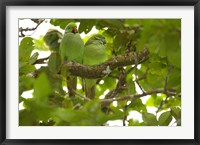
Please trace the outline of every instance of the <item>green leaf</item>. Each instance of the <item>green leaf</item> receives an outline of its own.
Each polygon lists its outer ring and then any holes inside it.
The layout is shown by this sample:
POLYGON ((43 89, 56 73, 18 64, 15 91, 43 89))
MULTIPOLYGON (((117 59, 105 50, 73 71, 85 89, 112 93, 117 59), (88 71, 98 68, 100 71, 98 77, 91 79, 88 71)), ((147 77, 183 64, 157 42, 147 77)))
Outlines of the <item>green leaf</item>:
POLYGON ((19 103, 20 103, 26 100, 26 99, 21 96, 19 98, 19 103))
POLYGON ((175 33, 171 32, 173 33, 167 33, 164 35, 162 40, 161 41, 160 45, 159 54, 162 56, 167 56, 168 58, 169 63, 174 65, 179 68, 181 67, 181 48, 179 42, 180 44, 180 35, 179 33, 175 33))
POLYGON ((161 56, 165 56, 167 57, 169 62, 179 68, 181 67, 181 50, 180 43, 181 37, 180 39, 181 34, 180 33, 181 23, 180 19, 155 19, 147 20, 139 19, 137 20, 126 20, 127 23, 133 25, 138 24, 143 26, 140 39, 139 44, 137 45, 139 49, 143 49, 144 45, 148 46, 151 53, 158 53, 160 57, 161 56))
POLYGON ((130 80, 127 82, 127 89, 128 87, 127 91, 127 95, 134 95, 136 92, 135 85, 134 81, 130 80))
POLYGON ((87 114, 79 111, 78 110, 74 110, 61 108, 57 108, 55 111, 54 113, 53 111, 53 115, 55 118, 63 120, 67 122, 77 122, 81 120, 79 119, 86 117, 87 114))
POLYGON ((147 126, 157 126, 158 124, 158 122, 155 115, 150 113, 144 112, 142 114, 142 118, 144 122, 147 126))
POLYGON ((172 107, 171 109, 171 113, 173 117, 177 120, 181 118, 181 109, 178 107, 172 107))
MULTIPOLYGON (((32 72, 36 69, 35 66, 27 63, 28 64, 24 64, 20 66, 18 67, 20 67, 19 70, 19 75, 22 75, 27 74, 32 72)), ((22 64, 21 62, 20 64, 22 64)))
POLYGON ((181 106, 181 98, 179 97, 170 97, 164 105, 163 108, 166 109, 174 107, 181 106))
POLYGON ((29 126, 38 125, 34 123, 36 123, 36 120, 34 114, 30 113, 31 112, 26 109, 23 110, 20 110, 19 113, 19 126, 29 126))
POLYGON ((171 70, 169 75, 168 78, 167 88, 171 88, 174 87, 179 88, 180 85, 181 87, 181 69, 176 68, 172 68, 172 70, 171 70))
MULTIPOLYGON (((28 109, 29 114, 30 114, 35 118, 31 120, 42 121, 48 121, 49 118, 51 118, 51 114, 53 110, 53 109, 46 105, 39 104, 37 103, 37 99, 33 98, 28 98, 30 99, 26 99, 23 104, 26 109, 27 111, 28 109)), ((37 123, 36 125, 38 125, 37 123)))
POLYGON ((66 99, 62 102, 62 106, 65 108, 72 108, 73 107, 73 103, 69 97, 65 98, 66 99))
POLYGON ((66 94, 66 93, 63 89, 63 83, 66 83, 65 79, 63 78, 64 77, 56 73, 49 70, 49 67, 41 67, 39 70, 40 73, 44 73, 46 74, 49 81, 49 83, 52 89, 53 87, 53 90, 52 91, 58 95, 65 96, 66 94))
POLYGON ((50 23, 55 26, 59 26, 61 29, 65 29, 66 25, 71 22, 75 22, 75 20, 73 19, 52 19, 51 18, 50 23))
POLYGON ((110 106, 111 111, 112 109, 112 113, 110 113, 108 117, 109 117, 109 120, 112 120, 123 119, 124 115, 124 112, 121 111, 120 108, 112 106, 111 104, 110 106))
POLYGON ((52 89, 50 85, 49 81, 45 73, 43 73, 35 80, 34 85, 34 92, 33 94, 37 104, 38 104, 42 106, 47 106, 48 104, 48 96, 52 93, 52 89))
POLYGON ((46 47, 44 41, 43 36, 40 36, 39 39, 34 39, 35 47, 35 49, 45 51, 49 51, 49 48, 46 47))
POLYGON ((127 34, 124 33, 122 34, 119 33, 113 40, 113 45, 115 52, 120 53, 124 53, 125 49, 126 46, 129 40, 128 41, 127 34))
POLYGON ((128 126, 142 126, 143 124, 144 123, 140 123, 138 120, 130 119, 129 121, 128 119, 128 124, 129 122, 128 126))
POLYGON ((89 33, 93 27, 96 23, 96 20, 94 19, 81 19, 79 20, 80 22, 79 29, 79 33, 85 32, 85 34, 89 33))
POLYGON ((19 76, 19 95, 20 95, 25 91, 31 90, 33 88, 34 78, 29 76, 21 75, 23 76, 19 76))
POLYGON ((114 29, 118 29, 122 27, 123 25, 124 20, 122 19, 99 19, 97 24, 96 27, 98 29, 102 29, 106 27, 108 28, 112 28, 113 26, 114 29))
POLYGON ((115 79, 108 77, 101 79, 105 82, 102 84, 98 84, 96 88, 96 95, 99 96, 103 94, 107 89, 111 90, 115 88, 116 83, 115 79))
POLYGON ((152 73, 150 74, 156 75, 161 77, 165 77, 166 75, 167 69, 167 65, 162 62, 158 62, 154 61, 155 62, 151 62, 148 66, 150 68, 152 68, 148 71, 152 73))
POLYGON ((162 113, 159 118, 158 120, 159 126, 168 126, 169 124, 172 120, 172 116, 170 111, 169 111, 162 113))
POLYGON ((147 100, 146 105, 148 106, 155 107, 159 107, 164 97, 165 99, 166 97, 167 96, 163 94, 160 96, 156 95, 158 94, 155 94, 151 95, 151 97, 147 100))
POLYGON ((28 62, 32 51, 34 48, 33 38, 29 37, 26 37, 22 39, 20 43, 19 50, 19 61, 22 62, 28 62))
POLYGON ((29 64, 32 64, 36 62, 39 55, 39 54, 40 53, 36 52, 30 57, 29 62, 29 64))
POLYGON ((29 76, 21 75, 23 76, 19 76, 19 96, 25 91, 31 90, 33 88, 34 78, 29 76))
POLYGON ((145 89, 143 90, 150 90, 160 88, 162 86, 164 86, 164 77, 153 74, 152 74, 150 70, 149 70, 146 76, 146 79, 144 79, 140 81, 140 85, 145 89))
POLYGON ((142 103, 141 99, 137 99, 133 101, 132 101, 130 105, 129 104, 129 109, 132 110, 138 111, 139 113, 146 112, 147 111, 146 106, 142 103))

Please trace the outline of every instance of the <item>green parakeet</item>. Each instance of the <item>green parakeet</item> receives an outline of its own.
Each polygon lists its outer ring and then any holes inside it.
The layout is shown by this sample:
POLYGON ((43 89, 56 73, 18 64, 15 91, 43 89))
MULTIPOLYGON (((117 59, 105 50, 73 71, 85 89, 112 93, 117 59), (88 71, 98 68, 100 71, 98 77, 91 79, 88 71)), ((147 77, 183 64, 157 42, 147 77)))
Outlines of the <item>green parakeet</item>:
POLYGON ((59 51, 60 44, 63 37, 63 34, 57 30, 55 29, 49 29, 45 35, 43 39, 44 39, 44 41, 48 48, 52 51, 59 51))
POLYGON ((65 93, 62 87, 62 78, 59 77, 58 72, 60 72, 61 62, 61 58, 59 53, 59 49, 60 45, 63 35, 62 33, 55 29, 49 29, 43 38, 44 41, 46 45, 51 51, 51 53, 49 57, 48 66, 46 71, 45 71, 48 76, 49 79, 53 88, 55 88, 55 91, 60 93, 62 95, 66 94, 65 93))
MULTIPOLYGON (((66 26, 65 31, 65 33, 61 42, 60 46, 60 50, 61 60, 64 61, 72 61, 80 63, 82 63, 83 59, 84 43, 79 34, 77 30, 77 27, 75 23, 70 23, 66 26)), ((68 91, 70 97, 76 96, 75 95, 76 88, 77 82, 77 77, 73 76, 66 76, 68 91)))
MULTIPOLYGON (((99 34, 95 34, 97 35, 94 35, 90 38, 88 40, 85 45, 83 59, 83 64, 93 66, 91 65, 96 65, 101 63, 107 60, 106 52, 104 44, 106 43, 105 37, 99 34)), ((86 97, 93 99, 95 96, 96 79, 85 79, 85 89, 86 97)))
POLYGON ((49 29, 47 33, 45 34, 44 39, 43 37, 45 43, 47 46, 51 51, 51 55, 49 56, 48 67, 49 65, 49 70, 54 73, 58 73, 60 71, 61 59, 59 52, 59 49, 61 41, 63 37, 62 33, 55 29, 49 29))

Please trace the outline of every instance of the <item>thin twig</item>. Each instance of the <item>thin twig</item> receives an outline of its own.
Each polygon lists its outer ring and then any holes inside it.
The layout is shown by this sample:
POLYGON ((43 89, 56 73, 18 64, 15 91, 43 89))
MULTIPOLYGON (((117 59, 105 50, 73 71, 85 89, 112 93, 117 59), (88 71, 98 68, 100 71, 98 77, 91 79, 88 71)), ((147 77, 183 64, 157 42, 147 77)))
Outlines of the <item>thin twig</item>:
MULTIPOLYGON (((25 37, 26 36, 23 32, 29 31, 33 31, 37 29, 39 26, 45 19, 42 19, 40 22, 39 20, 36 26, 32 28, 27 28, 29 27, 25 28, 20 27, 19 30, 20 34, 19 37, 25 37)), ((28 34, 27 36, 29 36, 28 34)), ((36 22, 35 21, 35 23, 36 23, 36 22)))
POLYGON ((46 61, 48 58, 49 60, 49 55, 48 57, 39 59, 34 62, 33 65, 38 64, 46 64, 45 60, 46 61))
POLYGON ((135 68, 134 66, 135 70, 135 81, 139 87, 142 92, 145 93, 144 89, 143 89, 138 80, 138 73, 137 75, 138 70, 137 65, 138 67, 138 58, 137 53, 133 53, 135 54, 135 68))
POLYGON ((124 115, 123 122, 123 126, 126 126, 127 114, 127 110, 129 106, 126 104, 124 108, 124 115))
POLYGON ((85 100, 90 101, 91 101, 91 100, 78 92, 74 90, 75 94, 76 94, 85 100))
POLYGON ((150 95, 160 93, 164 93, 170 95, 176 95, 176 90, 170 89, 168 89, 165 93, 165 90, 163 89, 158 89, 154 90, 146 91, 145 93, 132 95, 125 96, 113 98, 103 99, 100 101, 102 104, 102 106, 105 106, 110 103, 114 101, 130 100, 134 100, 138 98, 143 97, 147 95, 150 95))
POLYGON ((121 72, 118 79, 118 82, 115 89, 111 90, 105 97, 106 98, 113 98, 120 93, 125 89, 126 78, 126 74, 124 69, 122 68, 120 68, 120 72, 121 72))
POLYGON ((167 73, 165 77, 164 84, 164 93, 168 96, 164 99, 166 100, 162 100, 159 107, 158 108, 156 112, 157 114, 160 110, 160 108, 161 110, 163 106, 167 101, 167 100, 170 96, 166 93, 167 89, 168 78, 171 70, 172 68, 172 66, 169 66, 167 73))

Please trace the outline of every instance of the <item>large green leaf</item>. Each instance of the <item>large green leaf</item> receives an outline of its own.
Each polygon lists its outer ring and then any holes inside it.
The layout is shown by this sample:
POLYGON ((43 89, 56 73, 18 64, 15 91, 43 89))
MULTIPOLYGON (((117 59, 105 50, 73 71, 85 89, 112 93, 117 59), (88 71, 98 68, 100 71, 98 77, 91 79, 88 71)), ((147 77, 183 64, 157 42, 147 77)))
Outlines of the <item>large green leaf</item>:
POLYGON ((170 111, 169 111, 162 113, 159 118, 158 120, 159 126, 168 126, 169 124, 172 120, 172 116, 170 111))
POLYGON ((166 98, 166 95, 163 94, 159 96, 156 94, 152 94, 154 95, 150 95, 152 96, 147 100, 146 105, 148 106, 155 107, 159 107, 163 99, 166 98))
POLYGON ((30 57, 29 64, 34 64, 36 62, 39 55, 39 54, 40 53, 36 52, 30 57))
POLYGON ((19 61, 22 62, 28 62, 32 51, 34 48, 33 38, 29 37, 26 37, 22 39, 19 46, 19 61))
POLYGON ((52 93, 52 89, 50 85, 49 81, 45 73, 43 73, 35 80, 34 85, 34 92, 33 94, 37 104, 43 106, 48 106, 48 96, 52 93))
POLYGON ((177 107, 172 107, 171 109, 171 113, 172 115, 176 120, 180 118, 181 116, 181 109, 177 107))
POLYGON ((61 29, 65 29, 66 25, 71 22, 75 22, 75 20, 73 19, 52 19, 51 18, 50 23, 55 26, 59 26, 61 29))
MULTIPOLYGON (((34 98, 28 98, 30 99, 26 99, 24 102, 24 104, 23 104, 28 113, 32 116, 34 117, 30 120, 37 121, 48 121, 49 118, 51 118, 51 112, 53 112, 53 108, 48 107, 50 106, 38 104, 37 100, 34 98)), ((36 125, 38 125, 37 123, 36 125)))
POLYGON ((38 119, 37 121, 35 115, 28 110, 26 109, 23 110, 20 110, 19 113, 19 126, 29 126, 38 125, 37 123, 38 119))
POLYGON ((29 74, 30 73, 34 71, 35 70, 35 66, 27 63, 19 63, 19 75, 29 74))
POLYGON ((164 109, 166 109, 174 107, 181 106, 181 98, 179 97, 170 97, 167 101, 163 106, 164 109))
POLYGON ((49 51, 49 48, 46 47, 43 39, 43 36, 40 36, 39 39, 34 39, 35 47, 35 49, 43 51, 49 51))
POLYGON ((79 29, 79 33, 85 32, 85 34, 89 33, 93 27, 96 23, 96 19, 82 19, 78 20, 80 21, 79 29))
POLYGON ((172 107, 171 109, 171 113, 174 118, 176 119, 177 125, 178 126, 182 125, 181 124, 181 109, 178 107, 172 107))
POLYGON ((160 76, 150 73, 152 72, 150 72, 146 74, 146 79, 141 80, 140 82, 141 86, 145 89, 143 90, 150 90, 160 88, 164 86, 164 79, 166 79, 162 76, 160 76))
POLYGON ((97 29, 101 29, 107 27, 107 28, 111 28, 114 29, 112 28, 117 29, 122 28, 124 20, 122 19, 99 19, 97 25, 97 29))
POLYGON ((172 69, 169 74, 168 79, 167 86, 168 88, 172 88, 173 87, 177 89, 177 93, 178 93, 182 90, 180 89, 181 87, 181 69, 176 68, 172 68, 172 69))
POLYGON ((19 76, 19 95, 20 95, 25 91, 31 90, 33 88, 34 78, 29 76, 21 75, 23 76, 19 76))
POLYGON ((157 126, 158 124, 158 122, 155 115, 151 113, 145 112, 142 113, 142 118, 146 126, 157 126))
POLYGON ((146 106, 142 103, 141 99, 135 99, 137 100, 133 100, 129 106, 130 111, 133 110, 140 112, 138 113, 146 112, 147 111, 146 106))

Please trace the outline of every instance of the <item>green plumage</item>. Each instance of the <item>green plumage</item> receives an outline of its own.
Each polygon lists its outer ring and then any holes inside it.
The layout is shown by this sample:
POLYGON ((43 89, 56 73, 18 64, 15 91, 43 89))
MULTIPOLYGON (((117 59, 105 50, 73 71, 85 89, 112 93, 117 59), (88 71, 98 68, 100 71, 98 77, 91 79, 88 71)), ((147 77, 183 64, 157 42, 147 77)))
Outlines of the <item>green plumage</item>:
MULTIPOLYGON (((83 64, 93 66, 91 65, 96 65, 101 63, 107 60, 106 52, 104 44, 106 43, 106 42, 105 38, 101 35, 99 34, 95 34, 97 35, 94 35, 86 42, 84 50, 83 63, 83 64)), ((96 81, 95 79, 85 79, 85 89, 86 97, 93 99, 95 97, 95 93, 96 81)))
POLYGON ((60 44, 62 37, 63 39, 63 34, 57 30, 55 29, 49 29, 47 33, 45 34, 44 39, 43 37, 45 43, 50 50, 53 51, 59 51, 60 44))
POLYGON ((72 33, 65 33, 60 45, 60 50, 61 58, 62 60, 73 61, 80 63, 82 63, 84 47, 84 44, 79 34, 77 32, 76 34, 72 33))
POLYGON ((51 51, 51 56, 50 54, 48 63, 49 69, 52 73, 56 73, 56 74, 60 71, 61 61, 60 55, 59 53, 59 49, 61 40, 63 37, 62 33, 55 29, 49 29, 47 33, 45 35, 43 39, 46 45, 51 51))
MULTIPOLYGON (((49 57, 47 71, 46 69, 46 73, 49 77, 49 79, 53 88, 55 88, 55 92, 59 92, 59 94, 65 95, 63 88, 62 87, 62 81, 58 74, 59 71, 60 73, 61 62, 61 58, 59 52, 60 43, 63 36, 62 33, 55 29, 49 29, 48 31, 43 38, 44 41, 46 45, 51 51, 51 53, 49 57)), ((56 99, 58 96, 58 94, 56 93, 50 97, 52 98, 50 99, 56 100, 56 99)))
MULTIPOLYGON (((70 23, 66 26, 65 31, 65 33, 61 42, 60 46, 60 50, 61 60, 64 61, 72 61, 80 63, 82 63, 83 58, 84 44, 79 34, 78 35, 77 27, 75 23, 70 23)), ((73 76, 66 76, 68 92, 70 97, 76 96, 75 95, 75 94, 77 83, 77 77, 73 76)))

